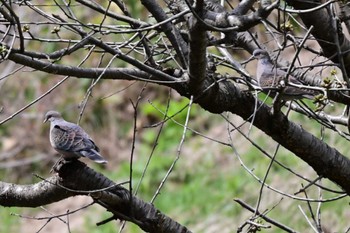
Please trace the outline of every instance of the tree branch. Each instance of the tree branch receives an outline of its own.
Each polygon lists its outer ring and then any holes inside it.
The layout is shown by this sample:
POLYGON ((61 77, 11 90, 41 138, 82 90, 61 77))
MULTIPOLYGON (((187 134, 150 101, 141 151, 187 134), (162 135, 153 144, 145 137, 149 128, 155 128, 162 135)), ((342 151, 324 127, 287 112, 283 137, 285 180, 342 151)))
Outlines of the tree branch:
MULTIPOLYGON (((334 63, 339 64, 340 62, 339 56, 343 56, 344 61, 345 65, 345 71, 349 76, 350 72, 350 53, 347 51, 350 51, 350 42, 340 30, 333 24, 333 20, 334 20, 327 10, 328 5, 323 8, 316 11, 314 11, 299 15, 304 23, 308 29, 312 24, 314 27, 312 34, 317 40, 322 49, 325 56, 331 59, 334 63), (338 49, 336 44, 339 44, 342 54, 337 54, 338 49), (337 34, 337 40, 336 42, 335 34, 337 34)), ((318 0, 304 1, 295 1, 287 0, 288 5, 290 5, 299 10, 304 10, 312 8, 319 6, 322 2, 318 0)))
POLYGON ((14 62, 45 72, 55 74, 61 75, 74 76, 78 78, 88 78, 95 79, 102 75, 102 79, 116 79, 135 80, 139 80, 152 82, 167 83, 175 83, 184 81, 179 74, 178 76, 179 80, 175 80, 176 74, 172 73, 173 77, 164 73, 164 76, 152 75, 147 72, 142 71, 134 68, 107 68, 109 69, 101 68, 84 68, 72 66, 56 64, 39 60, 33 59, 29 56, 17 53, 10 53, 8 58, 14 62))
MULTIPOLYGON (((161 26, 163 31, 176 51, 176 53, 178 57, 181 62, 182 67, 186 68, 187 64, 188 48, 179 31, 171 22, 169 22, 161 26)), ((155 0, 142 0, 141 3, 146 7, 148 11, 152 13, 152 14, 159 23, 168 19, 168 17, 164 11, 155 0)))
POLYGON ((292 152, 307 163, 321 176, 329 179, 341 186, 350 195, 350 160, 334 148, 331 147, 323 141, 317 138, 305 130, 299 125, 292 122, 281 112, 275 115, 271 113, 271 108, 260 101, 257 102, 257 111, 256 108, 256 99, 248 92, 242 91, 229 81, 223 81, 215 84, 217 86, 212 93, 204 98, 211 101, 194 100, 200 103, 202 108, 214 113, 220 113, 226 111, 239 115, 245 120, 252 122, 252 124, 264 132, 284 147, 292 152))
MULTIPOLYGON (((189 46, 189 74, 190 78, 189 83, 189 87, 191 92, 195 97, 202 93, 205 88, 204 81, 207 77, 206 72, 207 61, 206 57, 207 53, 206 54, 207 44, 207 36, 205 28, 202 22, 197 19, 197 18, 193 16, 189 18, 189 37, 190 41, 189 46)), ((196 5, 196 9, 197 15, 201 17, 203 13, 203 5, 198 1, 196 5)))
POLYGON ((115 220, 124 220, 132 222, 136 224, 142 229, 147 232, 190 232, 187 228, 181 225, 162 213, 151 204, 143 201, 135 196, 130 196, 130 192, 126 189, 116 184, 101 174, 96 172, 80 161, 76 160, 68 163, 61 163, 57 169, 57 174, 47 179, 35 184, 29 185, 19 185, 0 182, 0 205, 8 207, 10 206, 27 207, 37 207, 59 201, 72 196, 79 195, 87 195, 92 197, 94 201, 107 209, 108 211, 113 213, 115 220))

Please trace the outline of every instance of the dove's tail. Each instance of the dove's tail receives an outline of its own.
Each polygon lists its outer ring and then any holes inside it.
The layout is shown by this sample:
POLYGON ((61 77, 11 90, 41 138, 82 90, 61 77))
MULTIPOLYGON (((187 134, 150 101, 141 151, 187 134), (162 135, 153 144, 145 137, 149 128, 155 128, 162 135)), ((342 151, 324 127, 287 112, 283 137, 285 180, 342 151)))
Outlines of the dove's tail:
POLYGON ((88 150, 80 151, 81 155, 83 155, 83 156, 88 158, 94 161, 94 162, 101 163, 107 163, 107 162, 96 150, 92 149, 88 150))

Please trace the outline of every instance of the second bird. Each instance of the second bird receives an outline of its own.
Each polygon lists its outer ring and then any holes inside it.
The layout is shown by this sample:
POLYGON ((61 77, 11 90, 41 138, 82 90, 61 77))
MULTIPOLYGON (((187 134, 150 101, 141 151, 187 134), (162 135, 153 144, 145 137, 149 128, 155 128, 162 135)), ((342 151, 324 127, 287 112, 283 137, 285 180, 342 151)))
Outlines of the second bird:
MULTIPOLYGON (((280 84, 286 77, 287 73, 285 71, 278 69, 273 64, 267 51, 261 49, 257 49, 253 52, 253 56, 258 59, 258 63, 256 72, 257 80, 261 88, 277 88, 280 84)), ((287 86, 283 88, 282 93, 282 99, 287 100, 299 99, 304 98, 312 99, 317 93, 311 90, 296 88, 298 87, 288 86, 288 83, 287 86)), ((302 83, 293 76, 289 75, 288 78, 288 82, 295 84, 302 85, 302 83)))
POLYGON ((73 159, 77 159, 81 157, 86 157, 98 163, 108 163, 99 153, 99 149, 89 135, 79 126, 73 123, 65 121, 62 117, 60 113, 55 111, 50 111, 45 114, 44 124, 46 121, 50 121, 50 142, 52 147, 63 156, 66 160, 73 159))

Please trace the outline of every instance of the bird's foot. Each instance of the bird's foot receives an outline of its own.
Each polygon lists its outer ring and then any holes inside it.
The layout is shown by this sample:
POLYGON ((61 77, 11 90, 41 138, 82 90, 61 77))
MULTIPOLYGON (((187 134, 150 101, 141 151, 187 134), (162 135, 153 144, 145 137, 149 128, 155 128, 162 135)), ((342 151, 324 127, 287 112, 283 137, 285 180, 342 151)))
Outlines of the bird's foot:
POLYGON ((282 102, 275 102, 271 108, 270 112, 272 115, 276 115, 279 111, 280 113, 283 104, 282 102))
POLYGON ((271 108, 270 112, 272 115, 276 115, 277 113, 281 111, 282 106, 284 103, 285 102, 281 100, 280 95, 281 94, 277 93, 273 101, 273 106, 271 108))
POLYGON ((58 173, 58 172, 62 166, 68 163, 70 163, 74 161, 75 160, 77 159, 73 158, 75 159, 70 159, 64 158, 62 155, 55 163, 52 168, 51 167, 50 173, 54 173, 52 172, 58 173))

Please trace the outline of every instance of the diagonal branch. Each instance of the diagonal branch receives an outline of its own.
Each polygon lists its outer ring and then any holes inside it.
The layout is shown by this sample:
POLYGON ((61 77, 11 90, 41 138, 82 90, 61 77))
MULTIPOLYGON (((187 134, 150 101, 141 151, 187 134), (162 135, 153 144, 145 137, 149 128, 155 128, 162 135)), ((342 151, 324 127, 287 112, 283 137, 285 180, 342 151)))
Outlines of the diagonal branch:
MULTIPOLYGON (((328 5, 322 8, 311 12, 299 14, 300 17, 304 23, 308 28, 312 25, 314 28, 312 34, 320 45, 325 56, 331 59, 334 63, 339 64, 344 60, 345 66, 345 70, 348 75, 350 74, 350 42, 345 36, 340 27, 336 23, 335 25, 334 19, 327 9, 328 5), (337 53, 340 49, 341 54, 337 53)), ((287 3, 292 6, 298 10, 305 10, 316 7, 320 6, 323 2, 318 0, 304 1, 292 1, 288 0, 287 3)))
POLYGON ((75 195, 88 195, 92 197, 94 201, 107 209, 108 211, 113 213, 115 220, 124 220, 132 222, 136 224, 146 232, 190 232, 187 228, 181 225, 167 216, 163 214, 151 204, 143 201, 135 196, 130 196, 130 191, 116 184, 101 174, 96 172, 78 160, 73 162, 61 164, 58 168, 56 174, 48 179, 32 185, 18 185, 0 182, 0 205, 8 207, 10 206, 29 207, 36 207, 56 202, 75 195))
POLYGON ((320 176, 331 180, 340 186, 350 195, 350 160, 335 149, 305 130, 299 125, 292 122, 281 112, 275 115, 272 114, 270 107, 255 99, 250 92, 242 91, 232 83, 228 81, 222 81, 211 85, 215 87, 211 94, 205 97, 206 100, 210 99, 210 101, 204 101, 196 99, 195 101, 200 103, 201 107, 213 113, 220 113, 227 111, 240 116, 244 119, 252 122, 252 124, 264 132, 280 144, 310 165, 320 176), (258 106, 256 111, 256 101, 258 106))

